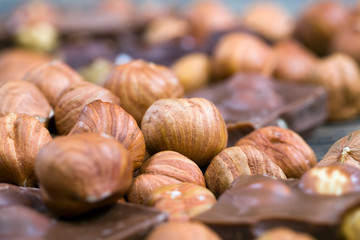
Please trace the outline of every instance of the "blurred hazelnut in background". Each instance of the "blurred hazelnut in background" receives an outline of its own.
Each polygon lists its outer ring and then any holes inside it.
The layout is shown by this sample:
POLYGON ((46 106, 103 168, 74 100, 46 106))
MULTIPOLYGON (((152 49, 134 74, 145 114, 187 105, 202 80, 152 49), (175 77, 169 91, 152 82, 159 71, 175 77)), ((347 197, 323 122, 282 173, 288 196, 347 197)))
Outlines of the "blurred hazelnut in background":
POLYGON ((11 15, 6 24, 9 30, 12 34, 16 42, 21 46, 36 50, 48 52, 54 50, 57 44, 59 35, 58 37, 57 23, 60 21, 58 12, 49 4, 44 1, 29 1, 27 4, 23 5, 15 10, 11 15))
POLYGON ((320 1, 316 2, 308 7, 304 9, 299 18, 296 29, 296 36, 308 47, 313 51, 318 54, 323 56, 329 53, 330 44, 332 39, 336 33, 347 25, 349 20, 349 9, 340 1, 330 0, 332 1, 320 1))
POLYGON ((205 86, 209 83, 210 79, 210 73, 211 75, 210 69, 211 65, 209 57, 205 54, 201 53, 192 53, 179 58, 172 66, 172 68, 179 80, 181 85, 183 86, 186 92, 200 88, 205 86))
POLYGON ((144 41, 148 46, 157 45, 189 34, 190 29, 189 22, 183 18, 170 15, 160 16, 156 17, 149 22, 143 34, 144 41))
POLYGON ((235 16, 227 6, 220 1, 206 0, 200 0, 192 3, 188 8, 187 15, 193 29, 193 33, 195 37, 199 42, 203 41, 212 33, 216 32, 230 29, 236 25, 235 16))
POLYGON ((295 20, 293 16, 285 9, 281 6, 275 3, 269 2, 264 1, 253 5, 246 10, 241 18, 241 22, 244 26, 257 33, 263 37, 271 41, 275 41, 283 40, 289 38, 292 34, 295 28, 295 20))
POLYGON ((306 83, 308 80, 311 72, 317 63, 318 59, 315 54, 314 54, 299 43, 294 40, 285 40, 277 43, 274 47, 277 62, 275 70, 273 75, 277 80, 291 82, 302 83, 306 83))
POLYGON ((354 59, 347 55, 342 53, 334 53, 320 60, 312 70, 309 76, 309 83, 316 84, 324 87, 328 95, 328 100, 329 120, 335 121, 352 119, 358 116, 360 112, 360 70, 358 65, 354 59))
POLYGON ((268 76, 272 74, 276 65, 275 55, 270 47, 261 39, 252 35, 244 33, 230 33, 221 38, 217 44, 214 51, 214 58, 213 65, 215 76, 219 79, 223 79, 237 72, 248 73, 259 73, 268 76))

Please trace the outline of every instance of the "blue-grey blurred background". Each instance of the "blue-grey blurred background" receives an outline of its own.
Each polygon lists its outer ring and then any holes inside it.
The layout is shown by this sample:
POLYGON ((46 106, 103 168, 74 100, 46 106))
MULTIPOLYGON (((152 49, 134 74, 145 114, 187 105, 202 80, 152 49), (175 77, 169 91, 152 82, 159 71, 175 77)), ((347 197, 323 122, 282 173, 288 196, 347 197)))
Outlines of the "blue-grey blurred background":
MULTIPOLYGON (((268 2, 275 2, 280 4, 288 9, 292 13, 296 15, 306 6, 320 0, 268 0, 268 2)), ((87 6, 95 5, 95 3, 102 0, 48 0, 48 2, 54 3, 62 7, 81 8, 87 6)), ((235 11, 240 13, 245 10, 249 6, 257 2, 262 2, 265 0, 225 0, 221 1, 225 3, 229 6, 235 11)), ((196 0, 134 0, 133 1, 138 3, 147 2, 162 3, 172 5, 178 7, 182 7, 186 6, 196 0)), ((0 14, 4 14, 9 13, 12 9, 18 5, 26 2, 28 0, 0 0, 0 14)), ((356 0, 344 0, 340 1, 350 5, 356 3, 356 0)))

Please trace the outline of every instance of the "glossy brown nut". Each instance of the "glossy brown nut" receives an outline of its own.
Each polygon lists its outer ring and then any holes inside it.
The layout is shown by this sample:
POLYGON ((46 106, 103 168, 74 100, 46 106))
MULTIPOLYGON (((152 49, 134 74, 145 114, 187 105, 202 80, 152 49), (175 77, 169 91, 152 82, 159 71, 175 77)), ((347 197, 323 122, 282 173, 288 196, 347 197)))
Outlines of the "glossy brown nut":
POLYGON ((246 145, 242 145, 234 147, 226 148, 213 158, 205 172, 204 176, 206 181, 207 186, 217 197, 226 190, 230 188, 232 182, 240 175, 261 175, 272 176, 278 178, 285 179, 286 177, 284 173, 278 165, 272 162, 270 158, 263 152, 257 149, 256 146, 246 145))
POLYGON ((32 83, 36 85, 42 92, 49 102, 54 109, 56 105, 60 96, 65 92, 72 86, 83 81, 82 77, 78 73, 72 69, 66 64, 59 60, 54 60, 38 66, 32 69, 24 76, 24 80, 32 83))
POLYGON ((277 62, 276 67, 274 73, 274 78, 284 81, 304 83, 307 82, 310 74, 312 70, 315 66, 318 60, 316 56, 311 52, 304 47, 299 43, 293 40, 286 40, 280 42, 276 45, 274 49, 276 56, 277 62))
POLYGON ((328 96, 328 101, 327 101, 330 120, 344 120, 354 118, 359 115, 360 109, 360 70, 355 60, 346 54, 338 53, 334 53, 321 61, 314 67, 309 79, 309 82, 315 84, 323 86, 327 92, 328 96))
POLYGON ((272 161, 280 167, 288 178, 298 178, 317 163, 315 153, 310 147, 298 134, 291 130, 273 126, 258 129, 241 139, 235 144, 236 146, 245 145, 255 145, 259 150, 264 152, 272 161))
POLYGON ((163 224, 158 227, 154 230, 147 236, 146 240, 220 240, 221 238, 212 230, 205 225, 201 223, 197 222, 170 222, 163 224))
POLYGON ((135 60, 126 64, 120 65, 113 69, 105 81, 103 86, 108 89, 120 98, 122 107, 135 118, 139 125, 140 125, 143 116, 152 103, 159 99, 166 98, 171 98, 182 97, 184 90, 177 78, 171 70, 164 66, 157 65, 153 63, 146 62, 142 60, 135 60))
POLYGON ((140 168, 144 160, 146 150, 144 137, 134 118, 118 105, 100 101, 102 100, 95 100, 84 107, 76 123, 68 135, 70 135, 87 132, 95 133, 99 135, 106 134, 112 136, 117 140, 129 151, 133 164, 134 170, 140 168))
POLYGON ((268 46, 257 37, 243 33, 231 33, 224 36, 217 44, 214 51, 214 60, 213 65, 216 77, 222 79, 228 77, 236 72, 249 73, 260 73, 266 75, 271 75, 275 67, 275 56, 271 48, 268 46))
POLYGON ((163 151, 152 156, 152 157, 145 161, 140 170, 140 175, 135 178, 128 194, 128 198, 130 202, 143 203, 149 195, 157 188, 162 186, 175 184, 183 182, 187 182, 196 184, 205 187, 205 180, 200 169, 193 161, 182 155, 176 152, 170 151, 163 151))
POLYGON ((37 87, 31 83, 26 82, 22 81, 10 81, 4 83, 0 85, 0 116, 4 116, 9 113, 24 114, 35 117, 37 119, 42 123, 46 125, 49 119, 53 116, 54 112, 52 108, 45 97, 37 87))
POLYGON ((141 128, 144 135, 147 148, 150 154, 166 150, 171 150, 176 151, 191 159, 201 167, 209 163, 213 157, 226 147, 228 138, 226 125, 220 113, 214 104, 203 98, 195 98, 183 99, 164 99, 156 101, 146 112, 142 121, 141 128))
POLYGON ((56 138, 43 147, 37 156, 35 164, 35 170, 38 178, 42 196, 47 207, 57 215, 69 217, 79 215, 96 208, 116 203, 118 199, 125 195, 132 182, 132 172, 133 167, 128 152, 118 141, 90 133, 83 133, 70 136, 64 136, 56 138))
POLYGON ((347 164, 356 167, 360 170, 360 131, 358 130, 353 132, 343 137, 333 144, 324 157, 319 162, 316 166, 319 167, 335 165, 340 164, 347 164))
POLYGON ((85 106, 95 100, 99 100, 115 104, 120 104, 120 99, 106 89, 103 88, 91 83, 85 83, 85 82, 74 86, 71 88, 60 97, 55 109, 55 121, 56 127, 60 134, 68 134, 75 124, 78 119, 81 112, 85 106))
POLYGON ((309 194, 334 195, 339 196, 347 193, 360 191, 360 171, 358 168, 343 164, 344 165, 336 165, 323 167, 319 167, 313 168, 306 172, 301 178, 299 182, 299 188, 305 192, 309 194))
POLYGON ((169 215, 169 221, 186 221, 193 217, 206 211, 212 207, 216 202, 216 198, 209 190, 204 187, 190 183, 185 182, 177 184, 160 187, 154 190, 145 201, 146 205, 155 207, 156 209, 167 212, 169 215))
POLYGON ((27 115, 20 115, 11 113, 0 118, 0 182, 5 182, 27 187, 36 185, 37 181, 34 170, 35 159, 40 149, 52 139, 48 131, 39 121, 32 117, 27 115))

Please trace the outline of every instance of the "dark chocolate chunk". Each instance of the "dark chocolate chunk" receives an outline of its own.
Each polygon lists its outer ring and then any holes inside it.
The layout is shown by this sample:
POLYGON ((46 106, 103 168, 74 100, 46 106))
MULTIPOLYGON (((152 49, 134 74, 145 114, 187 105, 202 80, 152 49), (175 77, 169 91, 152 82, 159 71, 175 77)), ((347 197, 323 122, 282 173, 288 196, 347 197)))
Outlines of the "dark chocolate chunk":
POLYGON ((90 38, 89 35, 78 35, 64 40, 58 50, 59 55, 63 56, 65 62, 75 69, 90 64, 94 59, 99 58, 104 58, 113 61, 117 54, 117 47, 115 42, 110 39, 100 39, 90 38))
POLYGON ((319 239, 339 239, 339 232, 342 216, 347 210, 360 203, 360 192, 345 194, 341 196, 320 195, 306 194, 297 187, 294 181, 278 180, 269 177, 261 176, 248 176, 242 175, 233 184, 231 189, 222 194, 219 199, 217 204, 210 210, 194 218, 194 220, 200 221, 206 224, 215 230, 224 240, 229 239, 243 239, 252 238, 271 228, 283 226, 299 231, 308 233, 319 239))
POLYGON ((44 215, 36 211, 31 209, 24 206, 16 205, 5 207, 0 208, 0 239, 38 239, 45 236, 46 232, 53 223, 54 222, 44 215))
POLYGON ((0 208, 15 205, 22 205, 28 207, 33 208, 39 211, 44 212, 46 209, 41 197, 40 190, 36 188, 26 188, 4 183, 0 183, 0 208))
POLYGON ((190 35, 174 39, 164 43, 159 44, 152 46, 148 46, 144 44, 139 36, 129 34, 119 39, 119 46, 120 52, 128 55, 135 59, 141 59, 163 65, 169 66, 173 63, 179 58, 196 50, 196 46, 195 39, 190 35))
POLYGON ((65 239, 80 240, 103 239, 143 239, 153 227, 167 219, 167 214, 150 208, 126 203, 119 203, 114 206, 97 210, 89 213, 78 218, 70 220, 58 220, 49 230, 46 235, 46 239, 50 240, 65 239))
POLYGON ((326 92, 322 87, 292 83, 280 82, 268 78, 261 75, 251 74, 237 74, 229 79, 190 93, 186 96, 191 97, 203 97, 213 102, 218 108, 227 124, 229 135, 229 142, 228 146, 232 146, 239 138, 249 133, 253 130, 268 125, 279 125, 284 124, 299 134, 304 135, 308 133, 320 124, 324 123, 327 117, 326 98, 326 92))

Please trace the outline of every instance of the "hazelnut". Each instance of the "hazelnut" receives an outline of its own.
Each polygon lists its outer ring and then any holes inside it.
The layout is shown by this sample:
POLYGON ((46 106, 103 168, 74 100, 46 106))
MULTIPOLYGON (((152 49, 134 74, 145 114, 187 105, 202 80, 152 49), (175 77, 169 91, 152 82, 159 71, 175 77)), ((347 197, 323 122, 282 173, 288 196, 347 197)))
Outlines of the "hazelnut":
POLYGON ((145 156, 145 150, 146 150, 144 137, 134 118, 118 105, 100 101, 102 100, 95 100, 84 107, 76 123, 69 133, 71 135, 86 132, 94 133, 99 135, 106 134, 112 136, 117 140, 129 151, 131 160, 133 161, 134 170, 138 169, 143 163, 145 156))
POLYGON ((116 66, 111 72, 104 83, 104 87, 108 89, 120 98, 123 108, 135 118, 139 125, 143 116, 150 105, 157 100, 162 98, 181 97, 185 91, 172 71, 166 67, 146 62, 142 60, 135 60, 125 64, 116 66))
POLYGON ((97 10, 103 15, 111 15, 114 17, 120 17, 118 18, 129 25, 131 25, 134 20, 135 10, 135 6, 133 1, 129 0, 104 0, 100 2, 98 2, 97 10))
POLYGON ((230 33, 221 38, 215 47, 214 54, 214 72, 217 78, 225 78, 237 72, 248 73, 260 73, 267 76, 271 75, 275 67, 274 54, 271 48, 265 43, 255 36, 243 33, 230 33))
POLYGON ((259 34, 272 41, 276 41, 285 39, 291 36, 295 28, 295 21, 293 17, 283 8, 279 5, 274 3, 266 2, 262 2, 264 3, 259 3, 252 6, 245 12, 242 21, 243 25, 248 28, 259 34), (271 21, 268 20, 271 19, 271 21))
POLYGON ((32 69, 25 75, 23 79, 36 85, 42 92, 49 102, 54 109, 59 97, 71 86, 78 83, 81 83, 83 80, 81 76, 66 64, 59 60, 54 60, 38 66, 32 69))
POLYGON ((115 104, 120 104, 120 99, 106 89, 91 83, 84 82, 84 83, 74 85, 65 92, 58 100, 55 110, 55 122, 57 130, 61 134, 68 134, 75 124, 78 119, 81 112, 85 106, 95 100, 100 100, 104 102, 109 102, 115 104))
POLYGON ((38 178, 43 199, 48 208, 59 216, 64 216, 68 217, 82 214, 92 209, 115 203, 126 193, 131 184, 133 167, 127 150, 116 140, 89 133, 85 133, 68 136, 62 136, 56 138, 41 149, 37 156, 35 163, 35 171, 38 178))
POLYGON ((309 194, 333 195, 337 196, 352 192, 360 191, 360 170, 354 167, 347 165, 332 165, 334 166, 318 167, 311 169, 304 174, 301 178, 299 182, 299 188, 305 192, 309 194))
POLYGON ((347 55, 339 53, 335 53, 321 60, 313 69, 309 78, 309 82, 315 84, 323 86, 327 92, 328 96, 328 100, 327 102, 330 120, 344 120, 356 117, 360 111, 360 71, 358 66, 354 59, 353 59, 347 55))
POLYGON ((176 152, 170 151, 164 151, 156 154, 144 162, 140 170, 140 175, 135 178, 128 194, 128 198, 130 202, 143 203, 146 198, 157 188, 162 186, 180 183, 183 182, 190 182, 205 187, 205 181, 202 173, 198 166, 192 161, 186 157, 176 152))
POLYGON ((46 22, 38 22, 40 23, 35 23, 27 25, 21 26, 17 29, 15 35, 15 39, 16 43, 23 47, 24 47, 40 51, 49 52, 54 50, 57 44, 58 40, 58 32, 55 26, 50 23, 46 22))
POLYGON ((358 153, 360 145, 359 141, 360 137, 360 130, 351 133, 335 142, 331 147, 323 158, 316 166, 318 167, 334 165, 339 164, 347 164, 356 167, 360 170, 360 157, 358 153))
POLYGON ((59 20, 59 16, 53 7, 48 3, 40 1, 29 1, 28 3, 23 5, 16 9, 10 16, 6 23, 8 29, 14 36, 17 43, 21 46, 37 50, 44 51, 52 51, 56 47, 58 38, 58 34, 56 24, 59 20))
POLYGON ((102 58, 96 58, 93 62, 86 66, 80 68, 78 71, 83 78, 87 81, 98 85, 102 85, 105 79, 110 72, 114 66, 114 63, 106 59, 102 58))
POLYGON ((280 167, 288 178, 298 178, 317 163, 315 154, 308 144, 296 133, 294 131, 274 126, 271 126, 258 129, 241 139, 235 144, 236 146, 245 145, 255 145, 259 150, 264 152, 272 161, 280 167))
POLYGON ((4 116, 9 113, 26 114, 34 117, 38 120, 45 125, 47 124, 49 119, 53 116, 54 112, 52 108, 49 104, 47 100, 40 90, 33 84, 28 82, 22 81, 9 81, 1 84, 0 87, 0 116, 4 116))
POLYGON ((195 98, 183 99, 161 99, 152 104, 146 112, 142 121, 141 128, 143 132, 147 149, 151 154, 161 151, 168 150, 176 151, 191 159, 201 167, 209 163, 213 157, 217 155, 220 151, 226 147, 228 138, 226 125, 220 113, 214 104, 203 98, 195 98))
POLYGON ((26 4, 24 4, 14 10, 7 21, 7 25, 10 30, 16 29, 21 26, 41 22, 47 22, 52 24, 56 24, 58 15, 54 8, 50 4, 46 2, 40 1, 30 1, 26 4))
POLYGON ((204 176, 206 181, 207 186, 217 197, 230 187, 232 182, 240 175, 265 175, 285 179, 286 177, 284 173, 278 165, 272 162, 270 158, 263 152, 257 149, 255 145, 242 145, 234 147, 226 148, 213 158, 205 172, 204 176))
POLYGON ((168 222, 159 226, 155 229, 147 236, 146 240, 220 240, 221 238, 212 230, 205 225, 199 222, 168 222))
POLYGON ((329 45, 333 36, 338 30, 342 28, 348 23, 349 17, 349 10, 339 1, 321 1, 317 2, 306 9, 304 11, 301 15, 299 20, 295 31, 298 38, 308 47, 315 52, 320 55, 324 55, 328 53, 329 49, 329 45))
POLYGON ((34 170, 34 164, 36 156, 41 148, 52 139, 48 131, 39 121, 32 117, 27 115, 21 115, 10 113, 0 119, 0 182, 5 182, 28 187, 36 185, 37 181, 34 170))
POLYGON ((53 222, 48 218, 44 215, 30 208, 18 205, 0 208, 0 235, 2 239, 44 239, 45 235, 50 228, 53 222))
POLYGON ((277 60, 276 67, 274 73, 274 77, 279 80, 292 82, 296 82, 303 83, 307 82, 310 74, 312 70, 316 64, 318 60, 316 56, 311 52, 297 42, 293 40, 287 40, 279 42, 274 49, 277 60))
POLYGON ((335 35, 333 37, 331 43, 331 52, 341 52, 353 57, 359 64, 360 62, 360 15, 358 12, 355 16, 355 13, 351 18, 350 22, 337 31, 335 35))
POLYGON ((3 82, 13 80, 21 80, 30 69, 37 66, 45 63, 51 60, 51 57, 47 55, 27 50, 14 49, 10 50, 4 51, 0 53, 0 83, 3 82))
POLYGON ((356 207, 347 212, 343 218, 343 220, 341 226, 341 231, 344 238, 344 239, 351 240, 357 240, 360 235, 360 208, 358 207, 356 207))
POLYGON ((314 240, 316 239, 309 235, 304 233, 296 232, 290 229, 282 227, 278 227, 267 231, 257 238, 255 239, 258 240, 273 240, 277 239, 286 240, 314 240))
POLYGON ((186 92, 205 86, 209 82, 210 78, 210 60, 206 54, 200 53, 192 53, 179 58, 172 66, 172 68, 179 80, 181 85, 184 87, 186 92))
POLYGON ((145 30, 143 38, 146 44, 150 46, 158 45, 169 41, 178 38, 182 37, 188 34, 190 29, 189 23, 185 19, 178 17, 170 15, 162 15, 156 17, 150 21, 145 30))
POLYGON ((216 198, 209 190, 204 187, 194 184, 186 182, 177 184, 160 187, 154 190, 149 196, 145 202, 145 204, 149 206, 153 206, 157 209, 169 213, 169 221, 186 221, 195 216, 210 209, 216 202, 216 198))
POLYGON ((187 14, 188 18, 193 29, 193 34, 200 42, 205 40, 211 33, 228 30, 235 26, 235 18, 232 12, 225 5, 218 1, 206 0, 201 1, 195 1, 189 8, 187 14))

